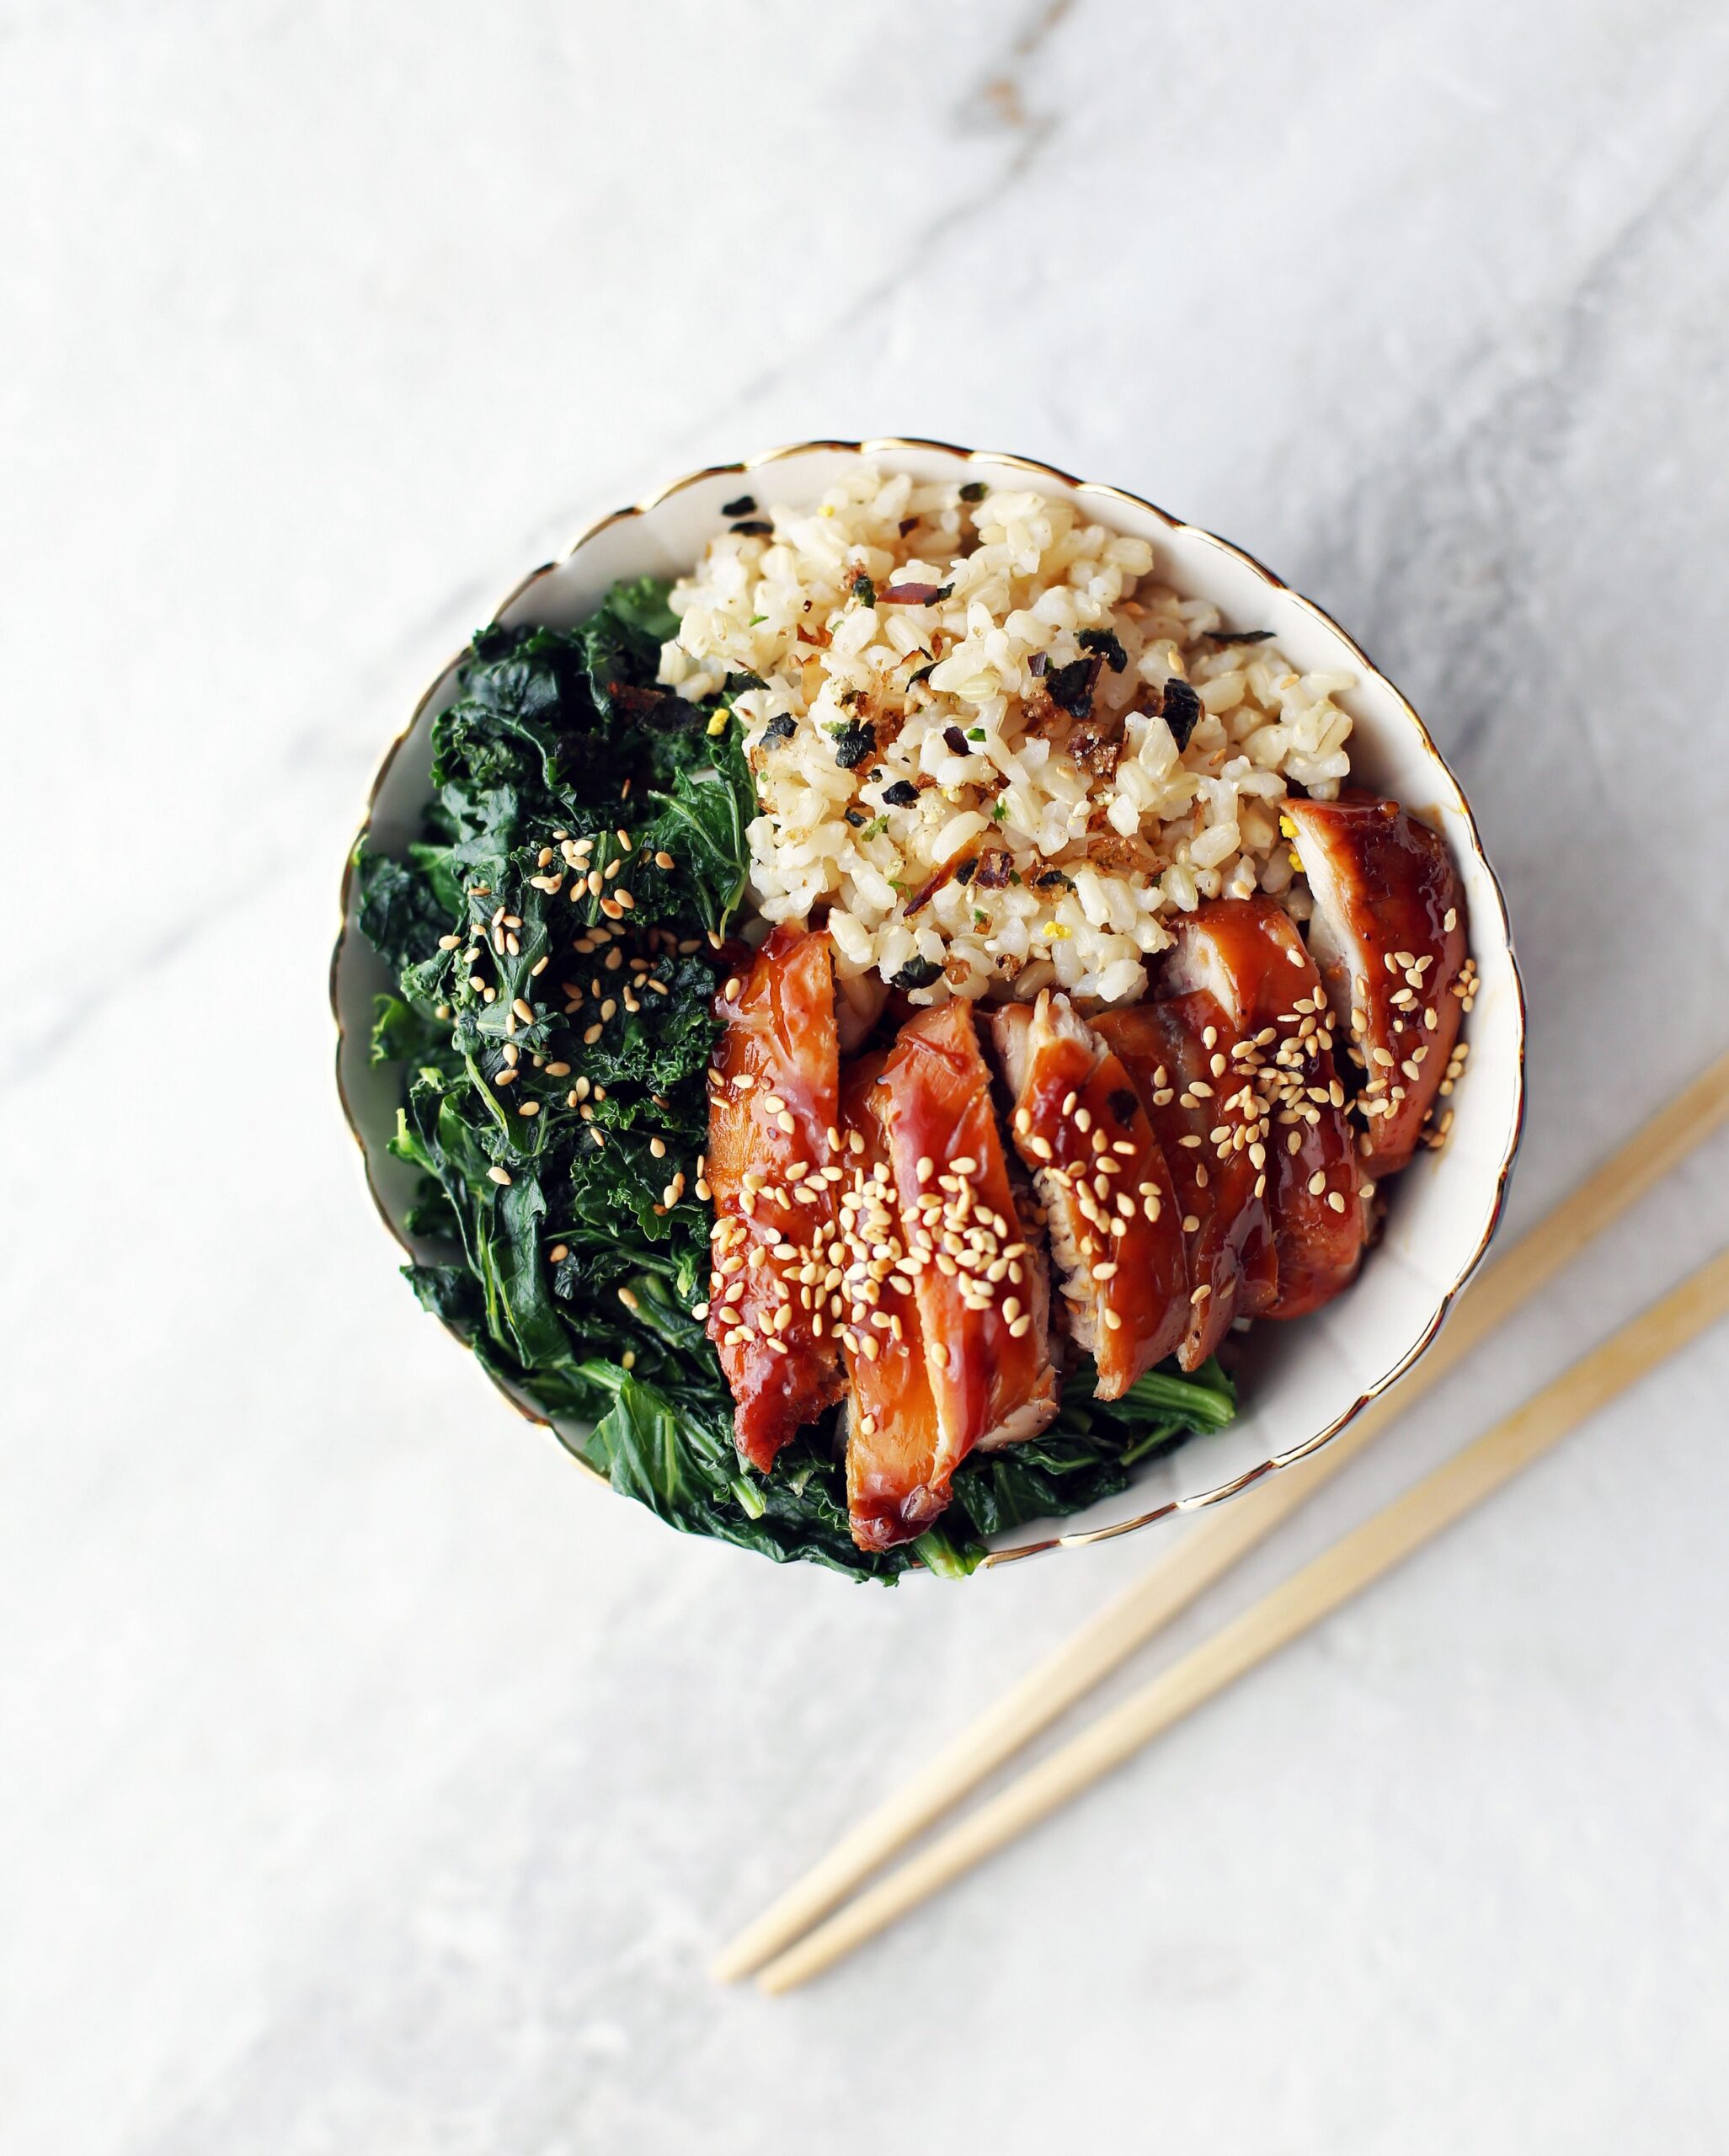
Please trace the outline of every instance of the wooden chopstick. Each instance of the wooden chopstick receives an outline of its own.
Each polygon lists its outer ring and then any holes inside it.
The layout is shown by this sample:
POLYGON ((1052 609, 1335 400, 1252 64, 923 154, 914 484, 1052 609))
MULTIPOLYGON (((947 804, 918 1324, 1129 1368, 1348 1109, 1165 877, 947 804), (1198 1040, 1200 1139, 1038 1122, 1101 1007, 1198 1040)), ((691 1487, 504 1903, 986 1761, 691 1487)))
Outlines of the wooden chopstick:
POLYGON ((817 1928, 760 1973, 761 1988, 779 1994, 806 1982, 1123 1763, 1148 1742, 1321 1620, 1443 1531, 1572 1431, 1729 1310, 1729 1247, 1486 1433, 1266 1596, 1203 1644, 817 1928))
POLYGON ((716 1978, 730 1982, 761 1966, 819 1920, 867 1877, 1120 1665, 1366 1448, 1404 1410, 1462 1360, 1582 1248, 1729 1118, 1729 1054, 1681 1091, 1597 1171, 1492 1264, 1460 1296, 1442 1332, 1394 1392, 1373 1403, 1321 1451, 1205 1513, 1176 1547, 949 1743, 728 1944, 712 1964, 716 1978))

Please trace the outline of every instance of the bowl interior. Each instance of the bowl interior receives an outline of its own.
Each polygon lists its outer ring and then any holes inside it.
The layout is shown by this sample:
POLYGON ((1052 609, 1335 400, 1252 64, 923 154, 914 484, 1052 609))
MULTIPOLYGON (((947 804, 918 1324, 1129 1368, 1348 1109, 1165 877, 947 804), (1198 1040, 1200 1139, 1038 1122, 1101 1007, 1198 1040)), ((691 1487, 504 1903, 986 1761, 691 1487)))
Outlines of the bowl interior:
MULTIPOLYGON (((1147 537, 1155 551, 1155 573, 1187 594, 1214 600, 1232 627, 1270 629, 1299 669, 1348 670, 1357 684, 1337 699, 1353 717, 1353 771, 1444 830, 1467 889, 1471 946, 1482 982, 1466 1027, 1471 1060, 1450 1102, 1456 1119, 1444 1150, 1423 1153, 1390 1185, 1385 1230, 1354 1286, 1320 1313, 1293 1325, 1260 1324, 1241 1342, 1242 1415, 1225 1432, 1190 1440, 1153 1464, 1120 1496, 1063 1522, 1027 1524, 1003 1538, 995 1561, 1125 1531, 1174 1509, 1209 1503, 1321 1444, 1420 1354, 1492 1235, 1518 1140, 1523 1102, 1524 1006, 1502 896, 1457 784, 1410 707, 1337 626, 1238 550, 1133 498, 1010 456, 974 455, 932 443, 863 445, 882 466, 934 479, 967 466, 967 477, 1070 495, 1111 528, 1147 537)), ((617 578, 686 570, 721 521, 721 504, 749 490, 762 503, 813 500, 860 456, 858 445, 811 445, 696 477, 594 527, 564 558, 527 577, 498 611, 502 622, 573 626, 591 611, 617 578)), ((372 995, 390 985, 383 966, 353 926, 350 892, 332 980, 339 1029, 339 1081, 379 1208, 400 1239, 414 1177, 385 1150, 394 1125, 399 1073, 366 1063, 372 995)), ((376 780, 368 826, 373 846, 394 851, 416 835, 429 785, 431 720, 455 693, 454 661, 429 691, 376 780)))

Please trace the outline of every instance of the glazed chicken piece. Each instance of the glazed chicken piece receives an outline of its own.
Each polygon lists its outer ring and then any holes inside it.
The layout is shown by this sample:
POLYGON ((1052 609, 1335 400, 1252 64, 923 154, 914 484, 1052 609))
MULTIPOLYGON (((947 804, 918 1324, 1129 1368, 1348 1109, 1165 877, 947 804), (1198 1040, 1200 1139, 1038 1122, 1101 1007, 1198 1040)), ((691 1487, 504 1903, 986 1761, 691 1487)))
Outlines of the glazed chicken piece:
MULTIPOLYGON (((1232 1074, 1252 1083, 1253 1134, 1242 1141, 1270 1213, 1277 1262, 1277 1294, 1263 1315, 1285 1319, 1306 1315, 1342 1291, 1357 1272, 1363 1245, 1366 1216, 1355 1148, 1332 1059, 1330 1016, 1322 985, 1294 921, 1272 899, 1259 898, 1205 902, 1182 921, 1166 963, 1166 986, 1179 996, 1203 990, 1222 1008, 1235 1037, 1232 1074)), ((1238 1150, 1233 1129, 1213 1140, 1216 1163, 1225 1148, 1238 1150)))
POLYGON ((1183 1369, 1193 1371, 1215 1353, 1234 1320, 1263 1315, 1277 1300, 1278 1268, 1264 1173, 1265 1147, 1254 1153, 1263 1103, 1243 1070, 1241 1038, 1220 1004, 1203 990, 1100 1015, 1094 1027, 1122 1061, 1143 1101, 1175 1182, 1184 1235, 1192 1301, 1188 1325, 1177 1355, 1183 1369))
POLYGON ((956 998, 918 1014, 904 1027, 869 1097, 885 1132, 899 1204, 939 1436, 928 1488, 946 1497, 953 1470, 973 1448, 1003 1445, 1038 1434, 1057 1412, 1057 1385, 1048 1345, 1049 1288, 1038 1251, 1022 1225, 991 1100, 990 1075, 979 1049, 970 1004, 956 998))
POLYGON ((1348 1028, 1352 1054, 1366 1070, 1366 1081, 1353 1106, 1366 1125, 1358 1142, 1364 1172, 1383 1177, 1408 1165, 1446 1073, 1461 1022, 1459 983, 1468 960, 1464 889, 1444 840, 1394 802, 1349 787, 1334 802, 1291 799, 1283 806, 1315 905, 1309 935, 1342 1035, 1348 1028))
POLYGON ((833 1239, 835 1213, 833 1190, 838 1101, 838 1057, 831 965, 827 935, 777 926, 743 975, 728 981, 715 1007, 727 1026, 711 1057, 707 1173, 714 1211, 707 1325, 735 1402, 735 1439, 741 1460, 765 1473, 798 1429, 834 1403, 841 1391, 839 1343, 810 1272, 833 1239))
POLYGON ((1071 1338, 1097 1362, 1099 1399, 1118 1399, 1142 1374, 1174 1352, 1189 1331, 1192 1312, 1182 1224, 1170 1170, 1150 1120, 1122 1061, 1062 995, 1043 991, 1033 1006, 1010 1005, 994 1021, 995 1041, 1011 1095, 1014 1141, 1046 1212, 1050 1245, 1071 1338))
POLYGON ((882 1550, 917 1537, 946 1508, 950 1492, 942 1466, 942 1439, 931 1388, 907 1241, 887 1138, 870 1096, 887 1059, 878 1054, 849 1065, 843 1076, 840 1102, 845 1172, 837 1190, 844 1306, 860 1314, 841 1333, 849 1385, 846 1457, 850 1524, 854 1541, 861 1549, 882 1550))

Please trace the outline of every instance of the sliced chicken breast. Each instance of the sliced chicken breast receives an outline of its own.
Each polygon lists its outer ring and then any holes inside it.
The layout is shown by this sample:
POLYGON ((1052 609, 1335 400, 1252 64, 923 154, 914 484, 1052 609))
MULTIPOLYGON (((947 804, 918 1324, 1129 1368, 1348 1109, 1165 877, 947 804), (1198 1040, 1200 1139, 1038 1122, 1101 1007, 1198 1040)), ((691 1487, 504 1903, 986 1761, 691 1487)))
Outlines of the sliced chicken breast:
POLYGON ((831 962, 826 934, 777 926, 742 975, 729 980, 716 1006, 726 1026, 711 1058, 707 1176, 714 1209, 707 1327, 735 1401, 735 1438, 741 1460, 766 1473, 782 1446, 840 1396, 840 1343, 815 1283, 835 1229, 832 1169, 837 1171, 838 1057, 831 962))
POLYGON ((1352 787, 1335 801, 1291 800, 1283 806, 1315 905, 1309 938, 1321 968, 1338 1030, 1366 1075, 1353 1108, 1363 1122, 1358 1150, 1366 1174, 1382 1177, 1408 1165, 1445 1075, 1459 1032, 1461 1006, 1458 986, 1467 963, 1466 905, 1463 887, 1444 841, 1396 803, 1352 787))
POLYGON ((1045 991, 1033 1006, 1010 1005, 994 1021, 995 1042, 1011 1096, 1014 1142, 1046 1212, 1050 1247, 1070 1336, 1097 1363, 1097 1397, 1118 1399, 1145 1373, 1176 1350, 1189 1330, 1192 1310, 1182 1224, 1171 1175, 1147 1113, 1121 1059, 1061 995, 1045 991))
POLYGON ((1183 1369, 1194 1371, 1215 1353, 1234 1320, 1262 1315, 1277 1301, 1278 1269, 1265 1173, 1266 1149, 1259 1136, 1265 1107, 1245 1070, 1241 1039, 1221 1005, 1204 990, 1102 1014, 1094 1027, 1122 1061, 1143 1101, 1173 1177, 1185 1238, 1192 1310, 1177 1354, 1183 1369))
POLYGON ((975 1447, 1001 1445, 1038 1434, 1057 1412, 1058 1392, 1048 1343, 1048 1289, 1043 1269, 1016 1203, 969 1004, 957 998, 919 1014, 904 1027, 869 1097, 887 1136, 940 1438, 930 1486, 945 1492, 956 1465, 975 1447))
POLYGON ((843 1074, 840 1098, 844 1178, 838 1187, 838 1251, 823 1283, 833 1282, 848 1320, 840 1334, 850 1389, 846 1455, 849 1513, 853 1540, 862 1550, 883 1550, 917 1537, 938 1517, 949 1502, 942 1438, 927 1364, 913 1267, 885 1130, 870 1097, 887 1059, 878 1054, 851 1065, 843 1074))
POLYGON ((1264 1315, 1288 1318, 1305 1315, 1337 1295, 1355 1276, 1363 1246, 1367 1214, 1354 1143, 1331 1054, 1331 1013, 1319 975, 1293 920, 1272 899, 1258 898, 1206 902, 1182 919, 1166 963, 1165 986, 1177 995, 1204 991, 1222 1008, 1238 1040, 1232 1060, 1252 1091, 1241 1105, 1254 1120, 1255 1135, 1245 1142, 1251 1161, 1264 1176, 1277 1261, 1277 1294, 1264 1315))

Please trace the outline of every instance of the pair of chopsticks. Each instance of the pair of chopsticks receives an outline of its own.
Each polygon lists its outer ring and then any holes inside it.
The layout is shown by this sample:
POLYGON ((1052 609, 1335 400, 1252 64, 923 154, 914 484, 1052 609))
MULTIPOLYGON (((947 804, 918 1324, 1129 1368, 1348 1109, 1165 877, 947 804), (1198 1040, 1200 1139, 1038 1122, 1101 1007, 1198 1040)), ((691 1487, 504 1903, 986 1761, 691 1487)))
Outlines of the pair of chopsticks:
POLYGON ((725 1982, 756 1972, 762 1989, 782 1993, 808 1980, 1070 1799, 1426 1543, 1729 1310, 1729 1250, 1725 1250, 1495 1427, 1166 1671, 832 1916, 837 1904, 1144 1644, 1370 1444, 1401 1412, 1462 1361, 1567 1262, 1729 1118, 1729 1054, 1681 1092, 1597 1172, 1492 1265, 1460 1298, 1445 1328, 1393 1394, 1374 1403, 1326 1448, 1205 1516, 1167 1557, 1063 1645, 863 1822, 720 1953, 712 1972, 725 1982))

